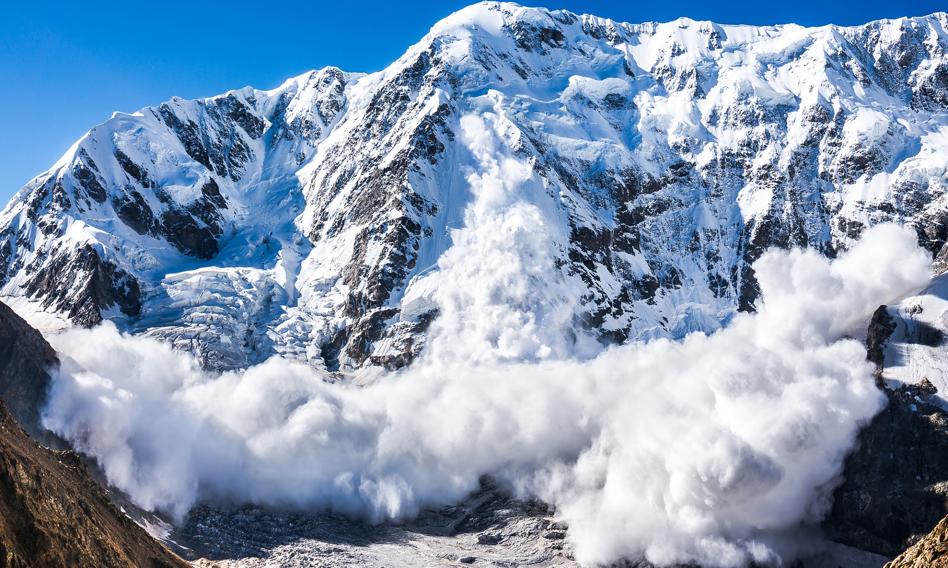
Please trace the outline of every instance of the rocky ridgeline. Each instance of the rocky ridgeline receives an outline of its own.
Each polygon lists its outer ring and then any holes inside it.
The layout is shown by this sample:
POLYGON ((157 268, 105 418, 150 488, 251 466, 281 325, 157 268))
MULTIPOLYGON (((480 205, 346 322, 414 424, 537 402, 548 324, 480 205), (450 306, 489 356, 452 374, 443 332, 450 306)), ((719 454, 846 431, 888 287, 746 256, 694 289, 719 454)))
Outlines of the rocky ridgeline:
POLYGON ((409 363, 421 349, 437 308, 423 282, 452 243, 452 229, 469 229, 464 212, 471 202, 472 143, 462 130, 463 116, 490 117, 497 143, 492 153, 526 164, 533 175, 513 197, 543 211, 555 258, 548 280, 564 281, 575 298, 574 327, 606 343, 714 329, 736 310, 752 310, 758 291, 750 264, 768 247, 810 246, 831 255, 848 246, 868 226, 888 220, 911 225, 934 256, 943 250, 948 233, 945 198, 948 158, 944 133, 948 112, 948 15, 886 20, 855 27, 729 26, 683 19, 663 24, 627 24, 564 12, 484 2, 449 17, 385 70, 365 76, 328 68, 301 75, 268 92, 246 88, 198 101, 175 99, 133 114, 119 114, 88 132, 58 163, 25 186, 0 216, 0 282, 3 296, 26 296, 84 326, 108 318, 198 353, 211 368, 239 368, 278 353, 333 370, 375 365, 396 368, 409 363))

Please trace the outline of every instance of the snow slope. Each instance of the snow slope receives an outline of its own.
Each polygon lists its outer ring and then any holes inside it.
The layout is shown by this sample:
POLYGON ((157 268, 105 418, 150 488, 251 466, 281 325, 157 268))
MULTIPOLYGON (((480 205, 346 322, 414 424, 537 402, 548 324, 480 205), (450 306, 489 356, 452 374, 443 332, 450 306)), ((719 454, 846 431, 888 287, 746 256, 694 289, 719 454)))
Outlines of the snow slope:
POLYGON ((932 280, 931 285, 917 295, 905 299, 897 305, 886 307, 892 323, 892 332, 883 345, 883 375, 891 387, 897 387, 903 384, 917 384, 927 379, 937 390, 936 396, 942 407, 948 408, 948 321, 948 274, 943 274, 932 280))
POLYGON ((934 256, 948 239, 948 14, 880 21, 856 27, 728 26, 682 19, 666 23, 625 24, 590 16, 490 2, 471 6, 439 22, 421 41, 383 71, 363 76, 328 68, 301 75, 268 92, 246 88, 198 101, 172 100, 130 115, 117 114, 85 135, 53 167, 27 184, 0 214, 0 294, 87 326, 111 318, 128 330, 156 336, 197 353, 211 367, 236 369, 279 354, 333 370, 404 366, 424 348, 426 331, 443 310, 465 310, 479 319, 465 323, 465 339, 491 346, 491 357, 522 360, 592 354, 607 343, 716 330, 738 310, 752 310, 758 289, 750 264, 769 246, 809 246, 831 255, 847 247, 866 227, 889 220, 911 225, 934 256))

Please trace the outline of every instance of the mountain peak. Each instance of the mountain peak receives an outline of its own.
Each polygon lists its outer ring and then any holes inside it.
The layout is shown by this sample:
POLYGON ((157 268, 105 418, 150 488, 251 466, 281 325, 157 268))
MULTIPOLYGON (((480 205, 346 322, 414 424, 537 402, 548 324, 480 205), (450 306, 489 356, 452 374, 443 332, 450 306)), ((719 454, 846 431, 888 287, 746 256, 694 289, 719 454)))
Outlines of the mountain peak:
MULTIPOLYGON (((242 89, 191 101, 177 98, 95 127, 47 172, 30 182, 0 217, 0 295, 22 296, 85 325, 111 318, 132 331, 152 334, 198 352, 210 367, 240 367, 278 353, 335 369, 405 365, 424 348, 428 327, 438 318, 443 255, 478 256, 454 250, 456 244, 480 242, 479 225, 526 207, 547 233, 543 255, 553 262, 545 292, 567 295, 549 303, 573 306, 572 335, 606 343, 714 330, 738 310, 753 310, 757 290, 751 265, 768 246, 809 246, 830 254, 846 248, 865 228, 888 219, 912 224, 933 254, 944 245, 945 152, 941 147, 948 103, 945 14, 855 27, 728 26, 682 19, 667 23, 624 24, 601 18, 486 1, 449 15, 388 68, 370 75, 351 74, 332 67, 308 71, 270 90, 242 89), (476 201, 483 188, 497 188, 496 200, 476 201)), ((528 254, 511 239, 504 259, 528 254)))

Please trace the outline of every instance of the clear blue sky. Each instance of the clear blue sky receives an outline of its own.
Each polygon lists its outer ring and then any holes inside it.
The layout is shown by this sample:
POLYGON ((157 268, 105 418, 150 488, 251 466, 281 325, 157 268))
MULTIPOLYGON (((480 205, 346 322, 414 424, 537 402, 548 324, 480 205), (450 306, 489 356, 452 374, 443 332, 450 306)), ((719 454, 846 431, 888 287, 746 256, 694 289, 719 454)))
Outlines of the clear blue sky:
MULTIPOLYGON (((441 18, 470 2, 456 0, 305 2, 170 0, 152 3, 107 0, 90 2, 38 0, 6 2, 0 7, 0 201, 4 204, 21 185, 53 163, 79 136, 117 110, 129 112, 176 95, 188 98, 207 96, 246 85, 270 89, 289 76, 329 64, 353 71, 375 71, 391 62, 441 18)), ((871 19, 925 14, 948 8, 943 0, 858 1, 820 0, 733 1, 670 0, 538 0, 524 4, 562 8, 630 22, 667 21, 681 16, 727 23, 761 24, 795 22, 805 25, 862 23, 871 19)))

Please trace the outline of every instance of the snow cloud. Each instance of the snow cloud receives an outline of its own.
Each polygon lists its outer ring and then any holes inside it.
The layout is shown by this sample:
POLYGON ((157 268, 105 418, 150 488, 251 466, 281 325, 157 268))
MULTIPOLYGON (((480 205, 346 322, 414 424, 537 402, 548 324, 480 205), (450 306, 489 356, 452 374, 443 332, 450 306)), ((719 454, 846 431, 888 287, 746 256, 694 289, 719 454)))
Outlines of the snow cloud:
POLYGON ((929 262, 910 231, 889 225, 870 228, 858 244, 832 261, 804 250, 767 252, 754 266, 763 292, 758 313, 738 315, 718 333, 614 347, 595 355, 572 323, 576 293, 551 262, 561 237, 548 231, 557 209, 526 193, 545 191, 542 183, 508 151, 510 133, 489 114, 462 122, 464 139, 473 156, 470 177, 472 196, 465 228, 453 235, 455 246, 441 259, 436 299, 442 309, 426 354, 408 370, 384 376, 366 386, 327 382, 306 366, 276 359, 243 371, 214 374, 202 370, 194 359, 154 340, 122 334, 109 324, 50 337, 63 359, 45 414, 45 424, 97 460, 110 480, 142 506, 184 515, 199 499, 211 499, 334 510, 378 520, 411 516, 421 507, 456 502, 478 486, 479 477, 489 473, 519 493, 547 500, 567 523, 579 560, 592 564, 641 555, 658 564, 697 561, 709 566, 736 566, 780 555, 779 536, 803 522, 817 520, 827 507, 829 491, 858 430, 882 405, 862 344, 851 337, 863 330, 871 310, 925 284, 929 262))

